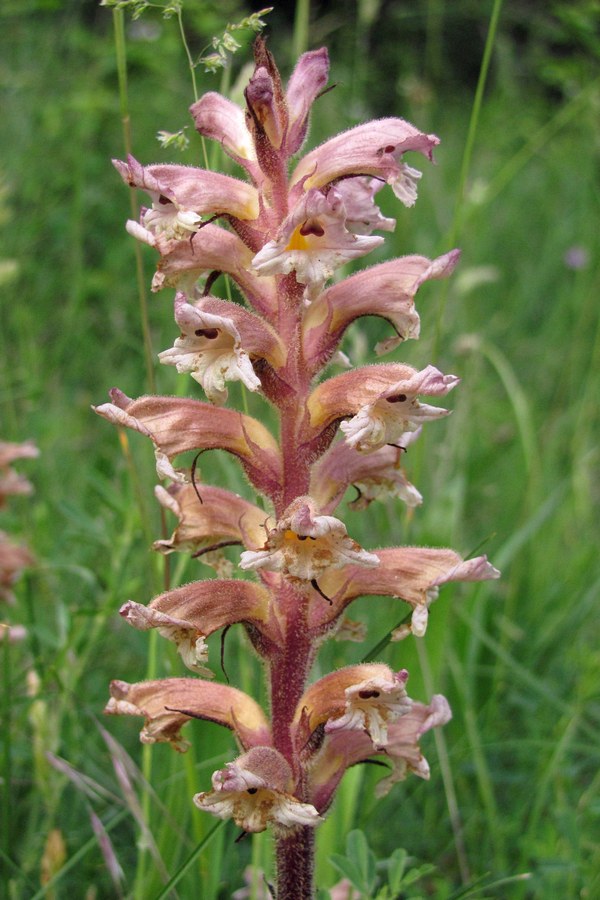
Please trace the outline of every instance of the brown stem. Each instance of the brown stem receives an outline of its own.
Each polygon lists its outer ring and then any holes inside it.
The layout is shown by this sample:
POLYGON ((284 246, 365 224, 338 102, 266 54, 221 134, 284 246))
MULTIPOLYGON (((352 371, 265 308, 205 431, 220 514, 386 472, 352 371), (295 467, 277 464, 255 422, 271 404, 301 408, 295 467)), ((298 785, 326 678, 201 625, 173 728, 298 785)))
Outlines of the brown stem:
POLYGON ((290 836, 276 839, 277 888, 276 900, 311 900, 314 895, 313 873, 314 867, 314 829, 309 827, 301 827, 290 836))
MULTIPOLYGON (((314 652, 307 625, 307 591, 290 583, 283 583, 276 600, 279 613, 285 624, 285 636, 279 651, 270 661, 271 716, 274 745, 290 763, 295 780, 295 796, 305 801, 305 780, 297 750, 293 742, 291 728, 295 711, 304 691, 314 652)), ((283 467, 283 485, 281 508, 276 511, 278 515, 295 499, 308 493, 310 478, 311 460, 306 452, 302 452, 307 400, 310 382, 301 347, 301 317, 303 288, 292 275, 282 278, 279 283, 279 330, 288 347, 288 360, 283 378, 291 390, 279 406, 280 420, 280 439, 283 467)), ((276 838, 277 880, 277 900, 308 900, 313 897, 314 829, 302 826, 287 836, 276 838)))
POLYGON ((306 610, 307 598, 304 592, 288 584, 284 584, 278 592, 275 601, 282 617, 285 621, 285 634, 279 650, 270 660, 270 682, 272 729, 274 746, 286 757, 296 777, 301 773, 297 755, 297 751, 292 742, 291 727, 297 705, 304 691, 309 669, 313 658, 312 640, 309 635, 306 618, 306 610))
MULTIPOLYGON (((280 591, 277 599, 278 605, 286 620, 286 633, 280 652, 271 659, 271 714, 273 741, 275 748, 284 755, 290 764, 295 777, 296 785, 294 792, 298 799, 306 800, 304 778, 297 748, 294 744, 291 731, 292 721, 299 701, 304 691, 307 677, 314 651, 308 632, 306 617, 306 594, 286 583, 280 591)), ((314 828, 301 827, 288 836, 276 838, 277 880, 276 900, 308 900, 313 897, 314 842, 314 828)))

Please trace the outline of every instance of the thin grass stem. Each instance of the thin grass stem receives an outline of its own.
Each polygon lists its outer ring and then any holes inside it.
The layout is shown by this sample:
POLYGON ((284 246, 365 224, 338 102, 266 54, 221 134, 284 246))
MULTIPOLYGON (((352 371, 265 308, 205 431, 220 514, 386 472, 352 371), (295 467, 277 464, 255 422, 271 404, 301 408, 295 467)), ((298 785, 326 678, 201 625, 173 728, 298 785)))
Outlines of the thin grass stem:
MULTIPOLYGON (((131 122, 129 110, 126 45, 123 10, 116 8, 113 12, 114 35, 118 77, 120 110, 124 145, 126 154, 129 155, 132 151, 131 122)), ((147 292, 145 286, 146 282, 140 243, 136 241, 134 249, 136 268, 136 279, 144 346, 144 354, 147 380, 150 393, 156 393, 156 385, 154 371, 154 357, 149 320, 147 292)), ((130 192, 130 204, 131 216, 133 220, 137 219, 138 213, 134 188, 130 192)))
MULTIPOLYGON (((435 728, 433 732, 437 751, 451 825, 453 833, 458 866, 463 884, 469 883, 470 877, 469 866, 463 832, 462 818, 459 806, 448 752, 447 743, 442 730, 435 728)), ((415 643, 426 692, 430 697, 434 691, 433 678, 426 645, 422 638, 415 638, 415 643)))
POLYGON ((225 822, 219 821, 208 833, 189 855, 184 862, 158 895, 156 896, 155 900, 164 900, 192 866, 201 852, 205 849, 216 835, 219 830, 225 826, 225 822))
POLYGON ((297 58, 308 49, 308 41, 310 18, 310 0, 296 0, 295 11, 293 37, 293 58, 297 58))
MULTIPOLYGON (((470 118, 466 141, 461 164, 453 220, 445 241, 446 248, 451 248, 455 247, 460 235, 463 223, 466 197, 466 185, 471 166, 471 162, 479 123, 485 89, 503 0, 494 0, 477 84, 470 118)), ((433 358, 438 358, 443 329, 443 320, 449 288, 449 281, 445 280, 441 289, 437 313, 437 318, 433 346, 433 358)))

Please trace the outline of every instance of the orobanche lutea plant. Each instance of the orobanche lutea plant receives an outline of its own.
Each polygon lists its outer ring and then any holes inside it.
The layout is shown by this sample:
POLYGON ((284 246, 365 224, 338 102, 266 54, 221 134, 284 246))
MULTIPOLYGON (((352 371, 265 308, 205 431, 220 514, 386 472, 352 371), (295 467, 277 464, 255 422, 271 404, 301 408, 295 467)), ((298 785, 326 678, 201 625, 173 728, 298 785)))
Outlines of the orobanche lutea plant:
POLYGON ((445 417, 448 411, 427 401, 445 396, 459 381, 430 365, 420 371, 398 362, 370 365, 323 378, 326 365, 345 359, 338 349, 348 326, 361 316, 376 315, 389 321, 393 334, 374 349, 384 355, 420 332, 413 298, 423 281, 450 275, 460 255, 456 250, 432 260, 416 254, 384 262, 326 286, 338 268, 383 244, 374 231, 393 231, 395 220, 382 216, 374 197, 387 183, 404 206, 413 206, 421 173, 403 161, 408 150, 430 159, 439 139, 396 117, 372 121, 335 136, 290 166, 305 140, 311 106, 327 86, 328 56, 325 48, 302 54, 285 89, 272 56, 259 36, 254 46, 255 68, 245 91, 246 109, 211 91, 190 107, 198 133, 217 142, 246 173, 247 180, 180 165, 142 165, 133 158, 114 162, 125 183, 148 193, 151 203, 127 230, 161 254, 152 288, 175 288, 174 316, 181 333, 159 359, 200 383, 207 401, 160 396, 131 399, 118 389, 96 411, 110 421, 148 436, 155 446, 158 475, 170 485, 156 488, 158 500, 179 519, 172 537, 154 545, 162 551, 210 552, 218 575, 226 574, 214 551, 233 543, 242 544, 238 567, 255 579, 216 577, 169 590, 145 605, 127 601, 120 612, 136 629, 154 629, 176 643, 183 662, 195 675, 136 683, 112 682, 108 713, 144 716, 143 743, 166 741, 184 751, 181 729, 192 717, 218 722, 233 731, 241 752, 192 798, 199 809, 237 824, 245 833, 273 829, 276 846, 278 900, 313 896, 313 840, 347 768, 376 756, 390 763, 390 772, 377 786, 381 795, 410 772, 426 779, 430 771, 418 745, 421 734, 451 718, 447 700, 439 694, 426 704, 408 698, 406 672, 378 662, 347 666, 310 683, 311 667, 321 643, 353 628, 344 616, 352 600, 365 594, 398 597, 412 606, 412 618, 393 637, 425 634, 429 606, 444 582, 490 579, 499 575, 483 556, 465 561, 453 550, 401 547, 367 550, 354 541, 335 511, 349 486, 357 488, 356 508, 390 495, 413 507, 422 499, 401 468, 401 454, 425 423, 445 417), (268 675, 269 711, 236 687, 210 681, 206 636, 240 622, 268 675), (189 471, 173 467, 179 453, 220 449, 235 455, 265 509, 221 487, 201 483, 194 463, 189 471), (270 403, 280 425, 276 436, 254 417, 225 406, 229 381, 238 381, 270 403), (210 295, 214 279, 224 272, 236 284, 244 303, 210 295))

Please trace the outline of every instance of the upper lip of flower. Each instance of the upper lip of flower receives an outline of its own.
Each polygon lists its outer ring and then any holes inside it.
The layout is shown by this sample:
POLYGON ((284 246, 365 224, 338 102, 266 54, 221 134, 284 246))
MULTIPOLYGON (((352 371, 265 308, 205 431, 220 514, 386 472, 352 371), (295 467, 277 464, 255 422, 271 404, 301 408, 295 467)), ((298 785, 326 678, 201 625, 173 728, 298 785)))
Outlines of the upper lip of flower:
POLYGON ((417 255, 407 256, 381 263, 356 273, 325 289, 306 312, 303 322, 303 334, 304 352, 309 364, 318 369, 326 362, 339 343, 349 325, 359 317, 373 315, 380 316, 390 322, 395 330, 395 335, 379 343, 375 348, 378 355, 392 351, 402 340, 419 337, 420 321, 414 303, 415 294, 426 280, 448 276, 456 266, 460 255, 459 251, 454 250, 433 260, 417 255))
POLYGON ((127 714, 145 716, 145 722, 141 737, 144 742, 172 741, 178 749, 188 749, 180 736, 181 727, 192 718, 202 718, 220 723, 234 731, 243 748, 248 748, 270 742, 270 729, 266 718, 260 706, 250 697, 243 692, 231 686, 189 677, 185 678, 169 678, 132 684, 115 680, 111 684, 111 697, 104 712, 111 714, 127 714))
POLYGON ((220 214, 226 214, 241 220, 255 220, 259 214, 258 194, 255 188, 246 182, 215 172, 179 165, 152 165, 144 167, 131 154, 127 161, 113 160, 113 164, 127 184, 147 191, 155 202, 163 205, 172 204, 176 210, 198 216, 220 214))
POLYGON ((151 438, 158 451, 168 460, 186 451, 196 449, 226 449, 240 459, 249 477, 269 494, 276 495, 280 488, 281 462, 279 447, 273 436, 258 420, 230 409, 216 408, 196 400, 167 397, 148 396, 132 400, 116 388, 109 393, 113 402, 96 407, 95 411, 114 423, 129 427, 151 438))
POLYGON ((375 551, 380 563, 378 567, 367 574, 357 567, 350 566, 339 570, 325 573, 320 582, 321 589, 332 599, 331 607, 315 610, 314 627, 318 627, 317 615, 327 621, 329 617, 336 616, 356 597, 361 596, 367 592, 387 596, 398 597, 410 604, 417 613, 420 629, 417 633, 423 634, 426 628, 426 611, 431 599, 431 590, 453 581, 480 581, 498 578, 500 573, 488 561, 485 555, 466 560, 453 550, 445 548, 389 547, 375 551), (424 621, 419 619, 420 610, 425 612, 424 621))
POLYGON ((398 157, 408 150, 418 151, 430 159, 434 148, 440 141, 435 135, 426 135, 404 120, 397 118, 384 118, 359 125, 327 141, 302 158, 291 177, 292 196, 297 190, 307 190, 312 187, 321 187, 343 177, 361 175, 369 175, 382 178, 394 187, 403 174, 403 164, 398 162, 398 157))

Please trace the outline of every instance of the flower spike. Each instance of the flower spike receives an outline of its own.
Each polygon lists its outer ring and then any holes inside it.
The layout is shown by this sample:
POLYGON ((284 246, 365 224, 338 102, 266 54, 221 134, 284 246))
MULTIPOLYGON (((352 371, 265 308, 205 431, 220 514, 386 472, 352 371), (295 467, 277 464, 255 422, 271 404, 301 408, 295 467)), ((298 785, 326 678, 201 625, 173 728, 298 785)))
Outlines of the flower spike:
POLYGON ((154 629, 176 644, 182 663, 199 676, 137 683, 113 682, 107 712, 143 716, 142 742, 167 741, 184 750, 180 729, 195 716, 222 724, 235 734, 241 755, 212 774, 212 789, 194 795, 195 806, 252 834, 271 828, 276 838, 277 897, 298 900, 313 896, 313 832, 329 808, 346 769, 374 758, 391 769, 376 789, 381 795, 410 772, 428 779, 429 767, 419 745, 423 733, 450 720, 450 706, 440 694, 424 705, 406 694, 407 671, 378 662, 346 666, 308 683, 320 644, 333 636, 362 641, 367 627, 347 618, 347 606, 360 596, 400 598, 410 606, 411 622, 394 631, 392 639, 425 634, 430 607, 445 582, 490 580, 500 575, 483 555, 466 561, 453 550, 410 547, 364 548, 351 538, 338 507, 346 495, 351 509, 362 510, 375 500, 394 498, 415 509, 423 500, 403 469, 405 453, 425 423, 446 417, 450 411, 429 398, 444 398, 460 381, 429 364, 420 369, 396 361, 352 369, 340 346, 349 327, 361 317, 377 316, 389 324, 389 333, 373 348, 379 356, 420 335, 421 323, 414 299, 424 283, 451 275, 461 254, 455 249, 434 259, 410 254, 340 278, 341 267, 379 249, 397 221, 378 208, 379 192, 388 185, 403 206, 413 207, 421 174, 405 156, 415 152, 430 160, 440 139, 397 117, 359 124, 296 159, 306 138, 312 106, 326 90, 330 62, 325 48, 301 55, 286 85, 262 36, 254 44, 254 68, 244 92, 245 109, 212 91, 190 107, 198 133, 218 142, 247 180, 184 165, 142 165, 133 158, 115 164, 124 181, 147 192, 151 203, 126 230, 159 253, 152 289, 175 288, 174 312, 179 335, 159 359, 200 384, 208 402, 177 397, 128 397, 116 388, 96 412, 115 424, 138 431, 154 443, 159 477, 171 483, 156 487, 156 498, 177 520, 173 533, 154 542, 159 553, 184 552, 214 568, 217 576, 166 590, 145 605, 129 599, 120 614, 138 630, 154 629), (267 670, 269 717, 242 691, 209 681, 207 637, 239 623, 267 670), (214 485, 207 450, 226 450, 239 460, 259 500, 214 485), (225 406, 231 380, 244 398, 244 413, 225 406), (322 371, 332 362, 349 370, 325 378, 322 371))

